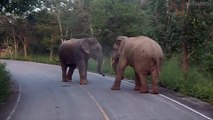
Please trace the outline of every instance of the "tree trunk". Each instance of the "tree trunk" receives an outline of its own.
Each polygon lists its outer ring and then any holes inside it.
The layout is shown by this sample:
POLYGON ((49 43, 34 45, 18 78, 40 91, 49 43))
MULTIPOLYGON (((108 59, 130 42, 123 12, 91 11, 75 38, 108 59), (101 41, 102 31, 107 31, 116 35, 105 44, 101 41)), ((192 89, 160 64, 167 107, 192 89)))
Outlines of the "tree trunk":
POLYGON ((188 56, 188 50, 187 43, 184 39, 182 42, 182 69, 185 74, 187 72, 189 67, 188 56))
POLYGON ((49 61, 51 62, 53 59, 53 51, 54 53, 53 40, 54 36, 52 35, 51 34, 50 44, 50 48, 49 61))
POLYGON ((63 36, 63 31, 61 23, 60 15, 60 11, 59 8, 57 8, 58 12, 57 14, 56 12, 56 15, 59 27, 60 32, 61 42, 63 42, 64 41, 63 36))
POLYGON ((49 61, 50 63, 53 59, 53 48, 51 46, 49 57, 49 61))
MULTIPOLYGON (((91 22, 89 22, 89 26, 91 34, 91 36, 94 36, 94 34, 91 22)), ((89 21, 90 21, 90 20, 89 19, 89 21)))
POLYGON ((187 39, 189 38, 185 37, 187 33, 187 26, 186 21, 188 13, 189 7, 189 5, 186 6, 186 3, 191 1, 189 0, 181 0, 181 15, 183 19, 182 34, 182 69, 185 74, 188 70, 189 68, 189 64, 188 53, 189 55, 188 51, 189 53, 188 48, 188 44, 187 39))
POLYGON ((16 39, 16 34, 14 30, 12 30, 12 33, 14 45, 14 49, 15 59, 17 58, 18 52, 18 43, 16 39))
POLYGON ((9 54, 12 58, 13 54, 13 49, 10 45, 9 42, 9 38, 7 36, 5 42, 4 40, 4 45, 6 45, 6 54, 10 53, 9 54))
POLYGON ((28 54, 27 50, 28 46, 28 42, 27 37, 24 37, 23 41, 24 53, 24 58, 27 59, 28 58, 28 54))

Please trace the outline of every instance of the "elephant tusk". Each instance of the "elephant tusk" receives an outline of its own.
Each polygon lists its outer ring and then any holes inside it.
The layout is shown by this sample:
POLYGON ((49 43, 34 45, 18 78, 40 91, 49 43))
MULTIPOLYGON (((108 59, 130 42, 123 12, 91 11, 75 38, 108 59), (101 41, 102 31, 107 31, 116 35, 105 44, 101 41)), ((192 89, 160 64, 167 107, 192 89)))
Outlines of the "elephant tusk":
POLYGON ((115 63, 115 62, 114 58, 111 63, 111 65, 115 63))

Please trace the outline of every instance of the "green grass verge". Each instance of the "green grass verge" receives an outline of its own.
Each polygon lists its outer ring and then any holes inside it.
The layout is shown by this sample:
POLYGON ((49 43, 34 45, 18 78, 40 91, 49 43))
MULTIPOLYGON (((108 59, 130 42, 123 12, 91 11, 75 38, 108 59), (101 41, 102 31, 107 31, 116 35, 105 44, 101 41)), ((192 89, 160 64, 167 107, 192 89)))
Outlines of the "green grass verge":
POLYGON ((57 56, 53 56, 53 59, 51 60, 50 61, 48 55, 28 55, 27 59, 26 57, 25 59, 24 56, 20 56, 22 55, 19 56, 16 58, 12 56, 6 56, 1 59, 5 59, 18 60, 25 61, 29 61, 42 63, 53 64, 59 64, 59 60, 58 60, 57 56))
POLYGON ((9 72, 7 72, 5 68, 5 64, 0 63, 0 102, 1 102, 5 101, 8 96, 9 96, 10 92, 10 81, 9 83, 10 77, 9 72))
POLYGON ((212 76, 208 75, 205 75, 200 72, 199 72, 198 68, 194 67, 191 67, 188 72, 184 74, 182 71, 180 61, 176 56, 165 62, 161 73, 160 85, 172 90, 177 91, 183 94, 198 98, 199 99, 206 101, 212 104, 213 104, 213 81, 212 76))

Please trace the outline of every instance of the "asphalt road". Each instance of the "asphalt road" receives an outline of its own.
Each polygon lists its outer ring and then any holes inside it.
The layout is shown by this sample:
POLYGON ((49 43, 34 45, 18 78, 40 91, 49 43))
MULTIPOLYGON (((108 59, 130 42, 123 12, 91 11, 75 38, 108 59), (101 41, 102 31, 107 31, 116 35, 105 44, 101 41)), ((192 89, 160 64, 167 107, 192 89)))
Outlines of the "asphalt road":
POLYGON ((74 76, 72 82, 65 83, 61 82, 61 68, 57 66, 35 63, 30 62, 10 61, 3 61, 7 63, 7 69, 11 72, 12 78, 16 80, 19 85, 19 93, 18 98, 14 107, 11 111, 6 120, 209 120, 213 120, 209 118, 201 115, 166 98, 161 95, 143 94, 133 91, 134 86, 130 85, 126 83, 122 83, 120 91, 114 91, 110 90, 111 85, 112 86, 114 78, 109 76, 103 77, 100 75, 88 72, 88 78, 89 84, 81 86, 79 84, 79 75, 77 70, 75 71, 74 76))

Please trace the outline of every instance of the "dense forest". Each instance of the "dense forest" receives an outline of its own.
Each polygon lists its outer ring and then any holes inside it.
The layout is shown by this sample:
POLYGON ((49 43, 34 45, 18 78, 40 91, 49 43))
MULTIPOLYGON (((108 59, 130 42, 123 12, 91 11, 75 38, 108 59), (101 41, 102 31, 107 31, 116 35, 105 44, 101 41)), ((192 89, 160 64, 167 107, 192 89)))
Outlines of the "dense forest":
MULTIPOLYGON (((96 37, 103 47, 104 52, 106 56, 110 57, 111 49, 115 39, 118 35, 132 36, 145 35, 157 41, 162 46, 166 59, 180 63, 181 69, 183 73, 183 79, 188 79, 195 74, 200 73, 205 76, 210 76, 208 84, 210 87, 213 86, 212 78, 213 70, 213 4, 212 0, 2 0, 0 3, 0 51, 1 57, 8 57, 16 59, 19 56, 23 56, 26 60, 29 55, 48 55, 50 61, 54 61, 54 56, 57 55, 57 49, 60 43, 66 40, 73 38, 96 37), (186 76, 187 72, 191 71, 191 68, 196 68, 193 75, 186 76)), ((212 88, 206 97, 206 95, 197 96, 206 99, 213 103, 213 95, 208 95, 213 93, 212 88)), ((183 85, 175 86, 177 87, 171 86, 174 90, 180 91, 181 87, 187 87, 183 85)), ((200 91, 206 90, 207 86, 202 87, 198 86, 194 86, 196 90, 199 87, 200 91)), ((167 76, 175 77, 170 73, 165 73, 164 78, 171 79, 167 76)), ((164 82, 163 85, 168 86, 169 83, 164 82)), ((166 65, 171 64, 167 62, 166 65)))

